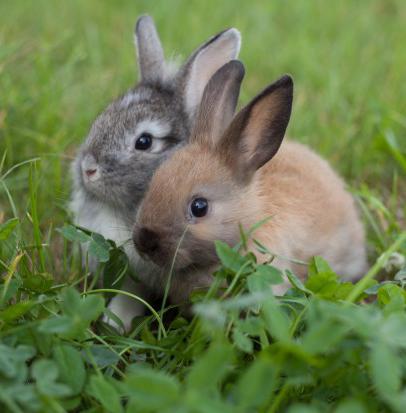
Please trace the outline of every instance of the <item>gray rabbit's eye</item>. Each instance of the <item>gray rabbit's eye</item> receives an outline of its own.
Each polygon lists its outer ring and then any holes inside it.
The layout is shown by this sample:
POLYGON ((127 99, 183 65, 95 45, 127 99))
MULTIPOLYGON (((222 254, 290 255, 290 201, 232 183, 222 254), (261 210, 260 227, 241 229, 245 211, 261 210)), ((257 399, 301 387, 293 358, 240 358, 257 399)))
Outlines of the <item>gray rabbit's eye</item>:
POLYGON ((153 140, 153 136, 149 133, 145 133, 145 132, 138 137, 135 143, 135 149, 138 150, 148 150, 152 145, 153 140))

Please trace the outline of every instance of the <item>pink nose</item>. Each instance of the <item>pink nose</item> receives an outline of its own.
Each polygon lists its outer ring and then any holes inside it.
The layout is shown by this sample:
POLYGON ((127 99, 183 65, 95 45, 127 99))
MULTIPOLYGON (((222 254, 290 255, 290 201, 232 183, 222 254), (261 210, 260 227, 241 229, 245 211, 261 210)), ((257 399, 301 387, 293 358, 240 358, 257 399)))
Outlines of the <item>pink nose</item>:
POLYGON ((97 169, 86 169, 85 172, 86 176, 89 177, 93 176, 97 171, 97 169))

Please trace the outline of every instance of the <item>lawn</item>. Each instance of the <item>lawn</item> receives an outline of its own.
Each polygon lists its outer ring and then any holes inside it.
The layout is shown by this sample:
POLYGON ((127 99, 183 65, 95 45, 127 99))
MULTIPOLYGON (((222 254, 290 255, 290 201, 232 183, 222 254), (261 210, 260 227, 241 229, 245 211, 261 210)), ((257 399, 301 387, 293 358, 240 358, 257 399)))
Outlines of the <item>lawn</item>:
MULTIPOLYGON (((2 1, 0 5, 0 411, 15 412, 41 411, 142 412, 250 412, 351 412, 406 411, 406 263, 406 47, 406 4, 403 0, 319 1, 153 1, 2 1), (227 27, 237 27, 243 35, 241 58, 247 69, 242 91, 241 105, 285 72, 292 75, 295 82, 294 107, 287 135, 312 147, 330 161, 347 182, 359 205, 368 235, 368 252, 371 269, 357 286, 339 282, 323 260, 315 258, 305 286, 291 275, 292 288, 285 298, 277 299, 263 282, 278 283, 279 272, 271 267, 260 269, 249 254, 237 255, 221 243, 217 247, 223 266, 217 278, 227 278, 230 288, 221 299, 214 299, 216 284, 206 296, 196 297, 196 317, 191 321, 177 316, 170 325, 162 311, 137 320, 129 337, 121 336, 97 320, 104 308, 104 300, 81 263, 78 244, 84 236, 69 225, 70 165, 94 118, 110 101, 135 84, 137 75, 132 33, 136 18, 145 12, 154 17, 167 55, 184 57, 211 35, 227 27)), ((124 259, 116 247, 101 240, 99 247, 110 257, 109 263, 100 263, 99 275, 111 281, 121 273, 124 259)))

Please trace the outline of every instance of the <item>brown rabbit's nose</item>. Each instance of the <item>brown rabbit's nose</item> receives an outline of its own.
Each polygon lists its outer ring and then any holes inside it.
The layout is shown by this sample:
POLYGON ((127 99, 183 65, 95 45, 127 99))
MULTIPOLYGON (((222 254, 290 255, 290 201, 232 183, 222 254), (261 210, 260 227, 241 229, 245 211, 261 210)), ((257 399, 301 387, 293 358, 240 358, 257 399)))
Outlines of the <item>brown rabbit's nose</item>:
POLYGON ((159 249, 159 235, 154 231, 145 227, 141 227, 133 233, 133 240, 136 247, 141 253, 150 254, 157 252, 159 249))

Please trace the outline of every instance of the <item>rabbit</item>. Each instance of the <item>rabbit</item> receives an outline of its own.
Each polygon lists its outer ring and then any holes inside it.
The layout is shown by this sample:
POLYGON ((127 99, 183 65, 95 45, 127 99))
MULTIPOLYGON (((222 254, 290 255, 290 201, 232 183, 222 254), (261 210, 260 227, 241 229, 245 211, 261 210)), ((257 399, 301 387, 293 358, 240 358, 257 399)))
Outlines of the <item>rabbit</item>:
MULTIPOLYGON (((232 246, 237 245, 240 240, 239 222, 245 230, 265 219, 265 223, 255 231, 254 237, 276 255, 273 265, 283 270, 289 269, 303 279, 307 273, 307 266, 298 264, 295 260, 307 263, 312 256, 318 255, 327 259, 334 270, 352 280, 365 270, 366 264, 364 233, 352 196, 346 191, 343 181, 321 157, 302 144, 283 140, 290 119, 293 95, 293 80, 288 74, 268 86, 233 118, 245 67, 238 61, 231 61, 218 70, 206 86, 195 124, 188 143, 157 169, 139 208, 133 232, 133 242, 139 253, 167 270, 174 268, 169 293, 170 302, 178 304, 186 301, 194 288, 210 286, 212 273, 218 264, 214 241, 221 240, 232 246)), ((261 263, 270 259, 254 249, 252 239, 249 245, 261 263)), ((286 281, 273 292, 282 295, 290 285, 286 281)))
MULTIPOLYGON (((167 158, 185 144, 206 84, 217 69, 227 62, 236 58, 240 50, 241 38, 239 31, 233 28, 221 32, 201 45, 177 71, 166 61, 152 17, 142 15, 135 25, 135 39, 140 75, 139 83, 109 105, 95 120, 72 165, 73 189, 70 206, 76 225, 98 233, 124 247, 132 268, 141 279, 143 285, 136 286, 130 278, 126 279, 122 288, 144 294, 149 290, 153 290, 151 272, 159 269, 141 259, 131 245, 131 232, 135 217, 134 212, 141 200, 155 169, 167 158)), ((130 327, 132 318, 144 310, 132 299, 117 294, 108 307, 122 320, 126 330, 130 327)))

